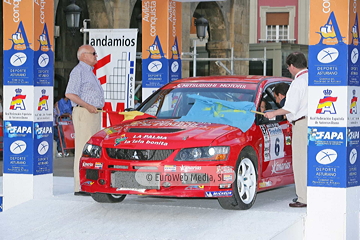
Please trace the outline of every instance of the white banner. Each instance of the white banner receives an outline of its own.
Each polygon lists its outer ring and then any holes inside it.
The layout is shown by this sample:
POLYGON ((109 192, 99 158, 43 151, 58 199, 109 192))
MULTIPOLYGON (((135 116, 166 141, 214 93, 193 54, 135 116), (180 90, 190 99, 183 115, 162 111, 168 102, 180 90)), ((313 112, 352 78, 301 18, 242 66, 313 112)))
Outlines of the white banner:
POLYGON ((95 73, 103 86, 105 98, 105 105, 104 110, 109 111, 123 111, 124 108, 134 107, 135 81, 136 47, 138 29, 89 29, 89 44, 93 46, 98 56, 98 62, 94 68, 95 73))

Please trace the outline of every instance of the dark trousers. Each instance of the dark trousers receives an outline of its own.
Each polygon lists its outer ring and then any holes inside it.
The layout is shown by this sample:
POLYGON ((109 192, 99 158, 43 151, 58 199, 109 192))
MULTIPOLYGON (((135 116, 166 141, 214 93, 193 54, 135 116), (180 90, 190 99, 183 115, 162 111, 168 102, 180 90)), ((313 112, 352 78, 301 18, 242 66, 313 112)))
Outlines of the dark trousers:
MULTIPOLYGON (((62 148, 61 146, 59 134, 59 130, 58 126, 53 126, 53 130, 54 140, 56 141, 57 145, 57 152, 62 152, 62 148)), ((65 147, 65 143, 64 134, 61 128, 60 129, 61 138, 62 142, 62 146, 65 147)))

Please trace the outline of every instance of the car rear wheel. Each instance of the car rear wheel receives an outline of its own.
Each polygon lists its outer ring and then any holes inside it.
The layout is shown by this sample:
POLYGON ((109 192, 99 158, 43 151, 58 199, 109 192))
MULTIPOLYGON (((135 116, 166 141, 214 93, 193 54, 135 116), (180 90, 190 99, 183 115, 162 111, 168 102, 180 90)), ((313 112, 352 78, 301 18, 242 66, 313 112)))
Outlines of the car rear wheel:
POLYGON ((104 203, 114 203, 121 202, 125 199, 126 195, 109 194, 103 193, 91 193, 91 197, 97 202, 104 203))
POLYGON ((252 207, 256 199, 257 193, 257 170, 254 163, 256 159, 252 159, 251 154, 247 151, 243 151, 240 156, 240 160, 238 160, 236 167, 235 176, 236 174, 236 179, 233 184, 233 190, 232 188, 233 195, 232 197, 218 198, 219 203, 223 209, 238 210, 246 210, 252 207))

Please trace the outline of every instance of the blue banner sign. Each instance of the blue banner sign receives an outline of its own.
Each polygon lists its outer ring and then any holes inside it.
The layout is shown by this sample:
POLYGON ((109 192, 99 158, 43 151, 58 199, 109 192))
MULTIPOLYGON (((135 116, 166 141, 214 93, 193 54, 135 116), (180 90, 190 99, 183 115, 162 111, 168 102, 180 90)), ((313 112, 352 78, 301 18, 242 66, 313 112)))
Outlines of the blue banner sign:
POLYGON ((309 46, 309 86, 347 86, 347 74, 348 52, 348 46, 344 44, 340 45, 334 45, 330 46, 324 45, 319 45, 309 46))
POLYGON ((8 151, 4 151, 4 173, 14 173, 33 174, 33 150, 33 144, 34 146, 32 127, 33 122, 23 121, 4 121, 4 149, 8 149, 8 151))
POLYGON ((35 122, 34 125, 34 175, 44 174, 53 172, 52 170, 53 166, 52 159, 53 147, 52 143, 53 139, 53 122, 35 122))
POLYGON ((346 170, 347 172, 346 163, 346 145, 346 128, 310 127, 308 129, 308 186, 340 187, 346 187, 346 170))

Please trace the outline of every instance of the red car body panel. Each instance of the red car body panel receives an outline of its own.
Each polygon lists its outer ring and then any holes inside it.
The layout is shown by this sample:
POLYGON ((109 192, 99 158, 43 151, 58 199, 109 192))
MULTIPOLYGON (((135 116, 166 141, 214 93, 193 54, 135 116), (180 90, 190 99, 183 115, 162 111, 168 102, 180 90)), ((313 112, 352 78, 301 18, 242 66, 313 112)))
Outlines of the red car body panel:
MULTIPOLYGON (((244 133, 238 128, 229 125, 201 122, 185 122, 161 118, 130 121, 99 131, 87 143, 102 147, 100 158, 82 157, 80 163, 80 176, 81 190, 90 193, 127 194, 138 194, 180 197, 206 197, 205 192, 213 192, 228 191, 230 187, 220 188, 220 184, 232 183, 235 179, 235 174, 223 170, 229 168, 234 169, 241 153, 245 148, 254 150, 257 160, 256 165, 258 174, 257 191, 261 191, 294 183, 291 157, 291 124, 285 120, 279 122, 266 124, 260 126, 255 123, 244 133), (230 151, 225 160, 207 161, 174 161, 181 149, 207 146, 230 146, 230 151), (164 160, 136 160, 137 155, 132 155, 132 159, 117 159, 109 156, 107 149, 115 149, 140 151, 165 150, 172 151, 164 160), (121 181, 130 181, 138 172, 151 173, 158 173, 159 184, 156 188, 146 189, 130 187, 122 187, 121 181), (184 176, 188 173, 206 173, 216 179, 211 182, 200 182, 190 183, 176 178, 180 176, 184 176), (268 148, 278 143, 273 141, 280 141, 281 155, 277 156, 268 148), (129 178, 120 177, 125 171, 129 178), (172 176, 172 180, 166 179, 165 175, 172 176)), ((226 88, 227 84, 237 87, 255 91, 254 103, 259 106, 263 91, 268 84, 285 81, 290 83, 291 79, 275 77, 251 76, 220 76, 218 77, 200 77, 177 80, 164 86, 161 90, 178 88, 207 87, 213 84, 214 88, 226 88)), ((144 102, 142 106, 146 105, 152 96, 144 102)))

